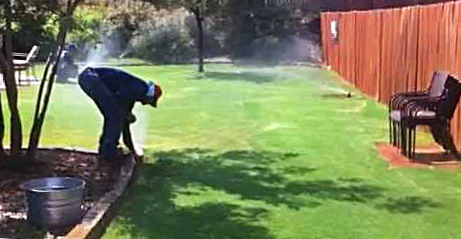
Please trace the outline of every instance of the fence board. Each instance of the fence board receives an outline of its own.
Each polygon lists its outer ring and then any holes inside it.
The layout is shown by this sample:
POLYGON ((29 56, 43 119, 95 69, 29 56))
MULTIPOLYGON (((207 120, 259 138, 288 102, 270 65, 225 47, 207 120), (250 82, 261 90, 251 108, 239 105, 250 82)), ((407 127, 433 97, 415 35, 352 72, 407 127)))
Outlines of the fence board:
MULTIPOLYGON (((453 74, 455 74, 458 79, 461 79, 461 40, 461 2, 455 2, 453 12, 453 27, 455 34, 456 46, 455 56, 453 64, 453 74)), ((454 133, 454 139, 457 145, 461 145, 461 126, 460 128, 461 121, 461 108, 459 105, 455 113, 454 118, 452 122, 452 130, 454 133)))
POLYGON ((417 90, 417 74, 418 70, 417 69, 418 65, 417 62, 418 52, 419 20, 419 15, 420 7, 411 7, 409 8, 405 8, 409 11, 409 16, 407 26, 407 38, 404 43, 406 46, 406 61, 407 73, 406 77, 407 81, 407 90, 412 91, 417 90))
POLYGON ((362 12, 356 12, 356 22, 361 22, 365 24, 357 24, 356 27, 356 45, 355 43, 356 55, 355 78, 354 85, 359 86, 366 94, 370 95, 368 88, 363 79, 365 78, 368 71, 369 66, 370 62, 367 62, 367 59, 371 59, 365 56, 369 41, 367 41, 367 36, 369 32, 366 27, 366 13, 362 12))
POLYGON ((392 20, 394 21, 393 38, 393 49, 390 49, 393 51, 392 70, 392 74, 390 83, 392 86, 392 91, 386 93, 386 103, 393 93, 407 90, 407 82, 405 78, 406 73, 406 69, 405 64, 406 64, 406 60, 405 49, 407 45, 403 44, 406 37, 407 30, 406 27, 406 22, 407 12, 402 9, 397 9, 392 11, 392 20))
MULTIPOLYGON (((328 32, 329 38, 328 36, 328 41, 330 44, 329 51, 330 55, 328 57, 329 66, 335 71, 339 72, 339 45, 336 41, 332 41, 331 36, 331 27, 330 23, 333 21, 339 22, 339 18, 340 14, 338 13, 331 13, 326 16, 328 22, 326 27, 328 32)), ((339 34, 339 38, 341 38, 341 31, 339 34)))
POLYGON ((326 23, 328 22, 325 14, 322 14, 320 18, 321 24, 321 31, 320 29, 321 37, 322 56, 322 61, 328 65, 329 65, 328 61, 329 49, 329 42, 327 42, 328 33, 326 27, 326 23))

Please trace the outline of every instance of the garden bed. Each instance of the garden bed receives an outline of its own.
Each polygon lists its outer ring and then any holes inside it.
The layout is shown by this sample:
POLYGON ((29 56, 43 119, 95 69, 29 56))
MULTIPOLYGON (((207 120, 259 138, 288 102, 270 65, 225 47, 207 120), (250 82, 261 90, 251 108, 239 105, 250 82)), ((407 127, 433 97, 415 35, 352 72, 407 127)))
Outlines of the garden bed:
POLYGON ((34 227, 29 224, 26 219, 27 210, 25 200, 25 194, 18 186, 23 182, 33 179, 45 177, 65 176, 81 178, 85 180, 87 184, 82 211, 83 215, 102 197, 113 188, 118 176, 118 167, 107 164, 98 164, 97 157, 95 153, 73 151, 58 149, 48 150, 41 150, 37 152, 37 161, 30 170, 20 173, 0 168, 0 238, 44 238, 47 234, 58 235, 64 235, 73 229, 71 228, 60 228, 49 232, 34 227))

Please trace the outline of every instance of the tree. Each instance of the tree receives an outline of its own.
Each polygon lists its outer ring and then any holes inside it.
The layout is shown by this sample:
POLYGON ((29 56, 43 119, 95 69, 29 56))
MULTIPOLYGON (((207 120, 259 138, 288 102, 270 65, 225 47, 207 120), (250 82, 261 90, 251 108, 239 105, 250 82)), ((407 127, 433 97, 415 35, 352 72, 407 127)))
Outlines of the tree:
POLYGON ((261 59, 265 62, 272 61, 276 62, 286 60, 296 60, 304 56, 291 57, 297 55, 292 53, 300 52, 296 46, 296 42, 308 42, 305 40, 313 40, 312 35, 307 28, 307 23, 318 16, 318 8, 314 1, 303 0, 281 1, 276 0, 254 1, 244 1, 234 0, 229 2, 227 9, 229 18, 231 19, 233 30, 228 40, 228 45, 232 45, 233 53, 233 59, 261 59))
POLYGON ((16 165, 21 164, 22 160, 33 160, 38 146, 42 128, 45 118, 51 95, 56 73, 57 67, 63 48, 73 13, 78 5, 84 0, 49 0, 48 4, 55 4, 59 11, 59 32, 55 43, 47 62, 42 78, 36 103, 36 107, 30 137, 29 144, 26 155, 22 155, 22 125, 18 107, 18 90, 15 78, 12 51, 12 41, 13 25, 16 19, 15 16, 21 13, 15 12, 15 3, 11 0, 3 0, 1 4, 2 8, 0 14, 2 17, 0 24, 2 36, 0 56, 0 67, 6 87, 7 101, 10 113, 10 130, 11 138, 10 153, 8 158, 3 146, 5 127, 3 113, 0 109, 0 152, 2 160, 6 158, 17 159, 13 161, 9 161, 16 165))
POLYGON ((217 15, 230 0, 142 0, 144 1, 153 3, 156 7, 161 8, 169 9, 178 8, 182 7, 187 9, 194 14, 198 30, 197 49, 199 63, 198 64, 198 72, 204 72, 204 62, 203 45, 204 39, 203 22, 206 16, 217 15))

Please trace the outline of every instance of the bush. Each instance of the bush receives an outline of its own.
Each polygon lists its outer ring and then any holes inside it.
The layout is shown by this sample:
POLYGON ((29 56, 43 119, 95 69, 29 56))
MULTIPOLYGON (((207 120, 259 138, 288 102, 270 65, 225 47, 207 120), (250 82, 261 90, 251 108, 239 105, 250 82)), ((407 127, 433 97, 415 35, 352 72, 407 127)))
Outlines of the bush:
POLYGON ((140 40, 135 39, 136 55, 143 59, 158 63, 182 63, 190 61, 196 54, 193 44, 184 30, 174 26, 166 26, 162 27, 159 27, 153 30, 147 35, 143 35, 140 40))
POLYGON ((107 8, 100 6, 96 8, 83 7, 77 8, 75 14, 74 21, 71 27, 67 38, 67 42, 71 42, 77 46, 77 57, 79 60, 86 59, 89 53, 90 49, 94 48, 100 41, 101 37, 100 30, 107 12, 107 8))
MULTIPOLYGON (((226 20, 219 17, 206 17, 203 23, 204 51, 204 58, 228 55, 231 49, 227 44, 227 38, 229 37, 229 33, 231 32, 229 27, 230 25, 226 20)), ((186 25, 190 35, 191 39, 197 45, 198 33, 198 29, 195 17, 190 15, 186 20, 186 25)))

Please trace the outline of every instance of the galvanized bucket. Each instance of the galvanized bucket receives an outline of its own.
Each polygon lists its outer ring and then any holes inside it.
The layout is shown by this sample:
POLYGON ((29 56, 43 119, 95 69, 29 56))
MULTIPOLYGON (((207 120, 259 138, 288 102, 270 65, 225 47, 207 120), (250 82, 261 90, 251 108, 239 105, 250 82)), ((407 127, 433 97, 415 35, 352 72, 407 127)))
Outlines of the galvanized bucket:
POLYGON ((41 228, 52 228, 68 226, 79 222, 82 213, 81 209, 83 196, 83 192, 85 185, 85 181, 77 178, 63 177, 52 177, 28 181, 22 184, 21 187, 26 193, 26 198, 28 207, 27 216, 29 222, 41 228))

